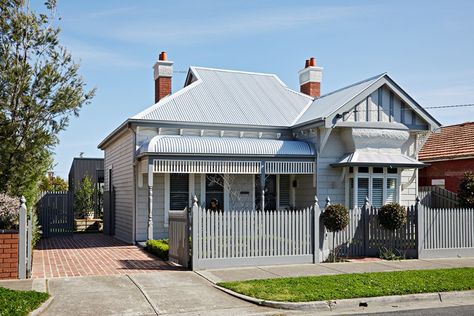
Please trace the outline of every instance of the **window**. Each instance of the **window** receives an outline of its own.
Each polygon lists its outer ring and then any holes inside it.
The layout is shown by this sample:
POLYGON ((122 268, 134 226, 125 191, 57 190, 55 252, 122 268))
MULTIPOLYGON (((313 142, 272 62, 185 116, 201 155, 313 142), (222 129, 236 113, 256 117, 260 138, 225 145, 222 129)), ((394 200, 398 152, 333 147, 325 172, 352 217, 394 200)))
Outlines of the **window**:
POLYGON ((290 204, 290 175, 287 174, 283 174, 279 176, 279 204, 280 208, 289 208, 290 204))
POLYGON ((346 183, 348 196, 346 200, 349 208, 356 206, 361 208, 364 204, 367 196, 371 205, 375 207, 380 207, 385 204, 389 203, 398 202, 398 194, 400 184, 398 170, 397 168, 367 167, 354 167, 353 173, 348 175, 348 179, 346 183))
POLYGON ((223 210, 224 204, 224 184, 225 186, 223 175, 219 174, 207 174, 206 177, 206 209, 212 209, 223 210), (211 206, 211 200, 214 203, 211 206))
POLYGON ((189 202, 189 174, 170 174, 170 210, 182 210, 188 206, 189 202))

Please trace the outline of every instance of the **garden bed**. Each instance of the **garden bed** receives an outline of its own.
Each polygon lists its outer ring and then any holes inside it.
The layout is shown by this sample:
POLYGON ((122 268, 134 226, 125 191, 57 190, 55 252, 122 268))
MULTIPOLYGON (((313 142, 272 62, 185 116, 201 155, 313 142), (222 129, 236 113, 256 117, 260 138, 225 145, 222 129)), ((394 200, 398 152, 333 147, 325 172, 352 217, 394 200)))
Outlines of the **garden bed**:
POLYGON ((324 301, 329 300, 370 297, 412 294, 470 290, 474 290, 474 268, 455 268, 451 269, 420 270, 370 273, 348 274, 319 276, 256 280, 218 283, 218 285, 241 294, 264 300, 294 302, 324 301))

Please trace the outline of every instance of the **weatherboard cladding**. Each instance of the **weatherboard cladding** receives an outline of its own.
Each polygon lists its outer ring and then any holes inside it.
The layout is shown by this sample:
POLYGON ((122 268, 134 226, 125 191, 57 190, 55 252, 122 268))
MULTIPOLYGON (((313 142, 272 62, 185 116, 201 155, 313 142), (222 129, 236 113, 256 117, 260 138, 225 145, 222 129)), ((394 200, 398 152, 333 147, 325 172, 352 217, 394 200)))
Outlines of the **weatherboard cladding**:
POLYGON ((287 88, 274 74, 262 74, 223 70, 191 67, 191 73, 199 79, 176 93, 164 98, 157 104, 135 116, 134 119, 207 123, 212 124, 222 124, 287 127, 291 126, 293 123, 312 101, 312 98, 287 88))
POLYGON ((208 155, 247 155, 252 156, 256 155, 269 156, 314 156, 314 150, 310 144, 302 141, 275 140, 269 139, 236 138, 226 137, 209 137, 187 136, 155 136, 148 142, 141 146, 140 153, 148 152, 159 153, 185 154, 208 155))

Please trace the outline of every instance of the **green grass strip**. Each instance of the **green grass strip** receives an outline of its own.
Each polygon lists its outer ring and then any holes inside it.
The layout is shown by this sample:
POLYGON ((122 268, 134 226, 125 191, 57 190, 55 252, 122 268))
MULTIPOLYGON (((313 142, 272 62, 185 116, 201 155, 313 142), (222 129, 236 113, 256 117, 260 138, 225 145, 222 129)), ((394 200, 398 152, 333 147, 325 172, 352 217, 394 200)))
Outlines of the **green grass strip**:
POLYGON ((418 270, 387 272, 348 274, 302 277, 242 281, 217 283, 218 285, 242 294, 264 300, 296 302, 321 301, 365 297, 369 297, 423 293, 469 290, 474 289, 474 268, 455 268, 451 269, 418 270))
POLYGON ((45 301, 49 298, 49 294, 40 292, 32 291, 20 291, 12 290, 0 287, 0 316, 9 315, 26 315, 37 308, 45 301))

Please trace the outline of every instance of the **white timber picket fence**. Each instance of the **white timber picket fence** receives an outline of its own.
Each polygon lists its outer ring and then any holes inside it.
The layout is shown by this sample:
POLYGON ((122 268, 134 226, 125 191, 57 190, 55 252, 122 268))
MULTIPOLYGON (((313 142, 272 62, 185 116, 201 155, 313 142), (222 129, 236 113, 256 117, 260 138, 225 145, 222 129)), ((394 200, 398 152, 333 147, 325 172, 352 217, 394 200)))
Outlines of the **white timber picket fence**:
MULTIPOLYGON (((169 256, 171 260, 194 270, 230 267, 238 267, 275 264, 318 263, 328 258, 330 251, 335 250, 337 255, 343 257, 378 256, 382 248, 395 248, 403 256, 410 258, 424 258, 474 256, 474 209, 432 209, 420 204, 418 198, 415 205, 407 207, 407 223, 402 227, 394 231, 385 230, 380 225, 377 217, 378 209, 370 206, 368 199, 363 207, 349 210, 349 224, 343 231, 332 233, 325 230, 320 219, 321 211, 317 199, 313 205, 299 210, 286 210, 264 211, 259 210, 216 212, 198 206, 196 197, 192 208, 181 211, 170 211, 169 240, 170 249, 169 256)), ((330 199, 326 198, 326 206, 330 205, 330 199)))
POLYGON ((22 279, 31 278, 32 258, 32 219, 31 212, 28 211, 26 204, 26 199, 23 197, 21 197, 21 204, 19 210, 19 227, 18 250, 18 277, 22 279))

